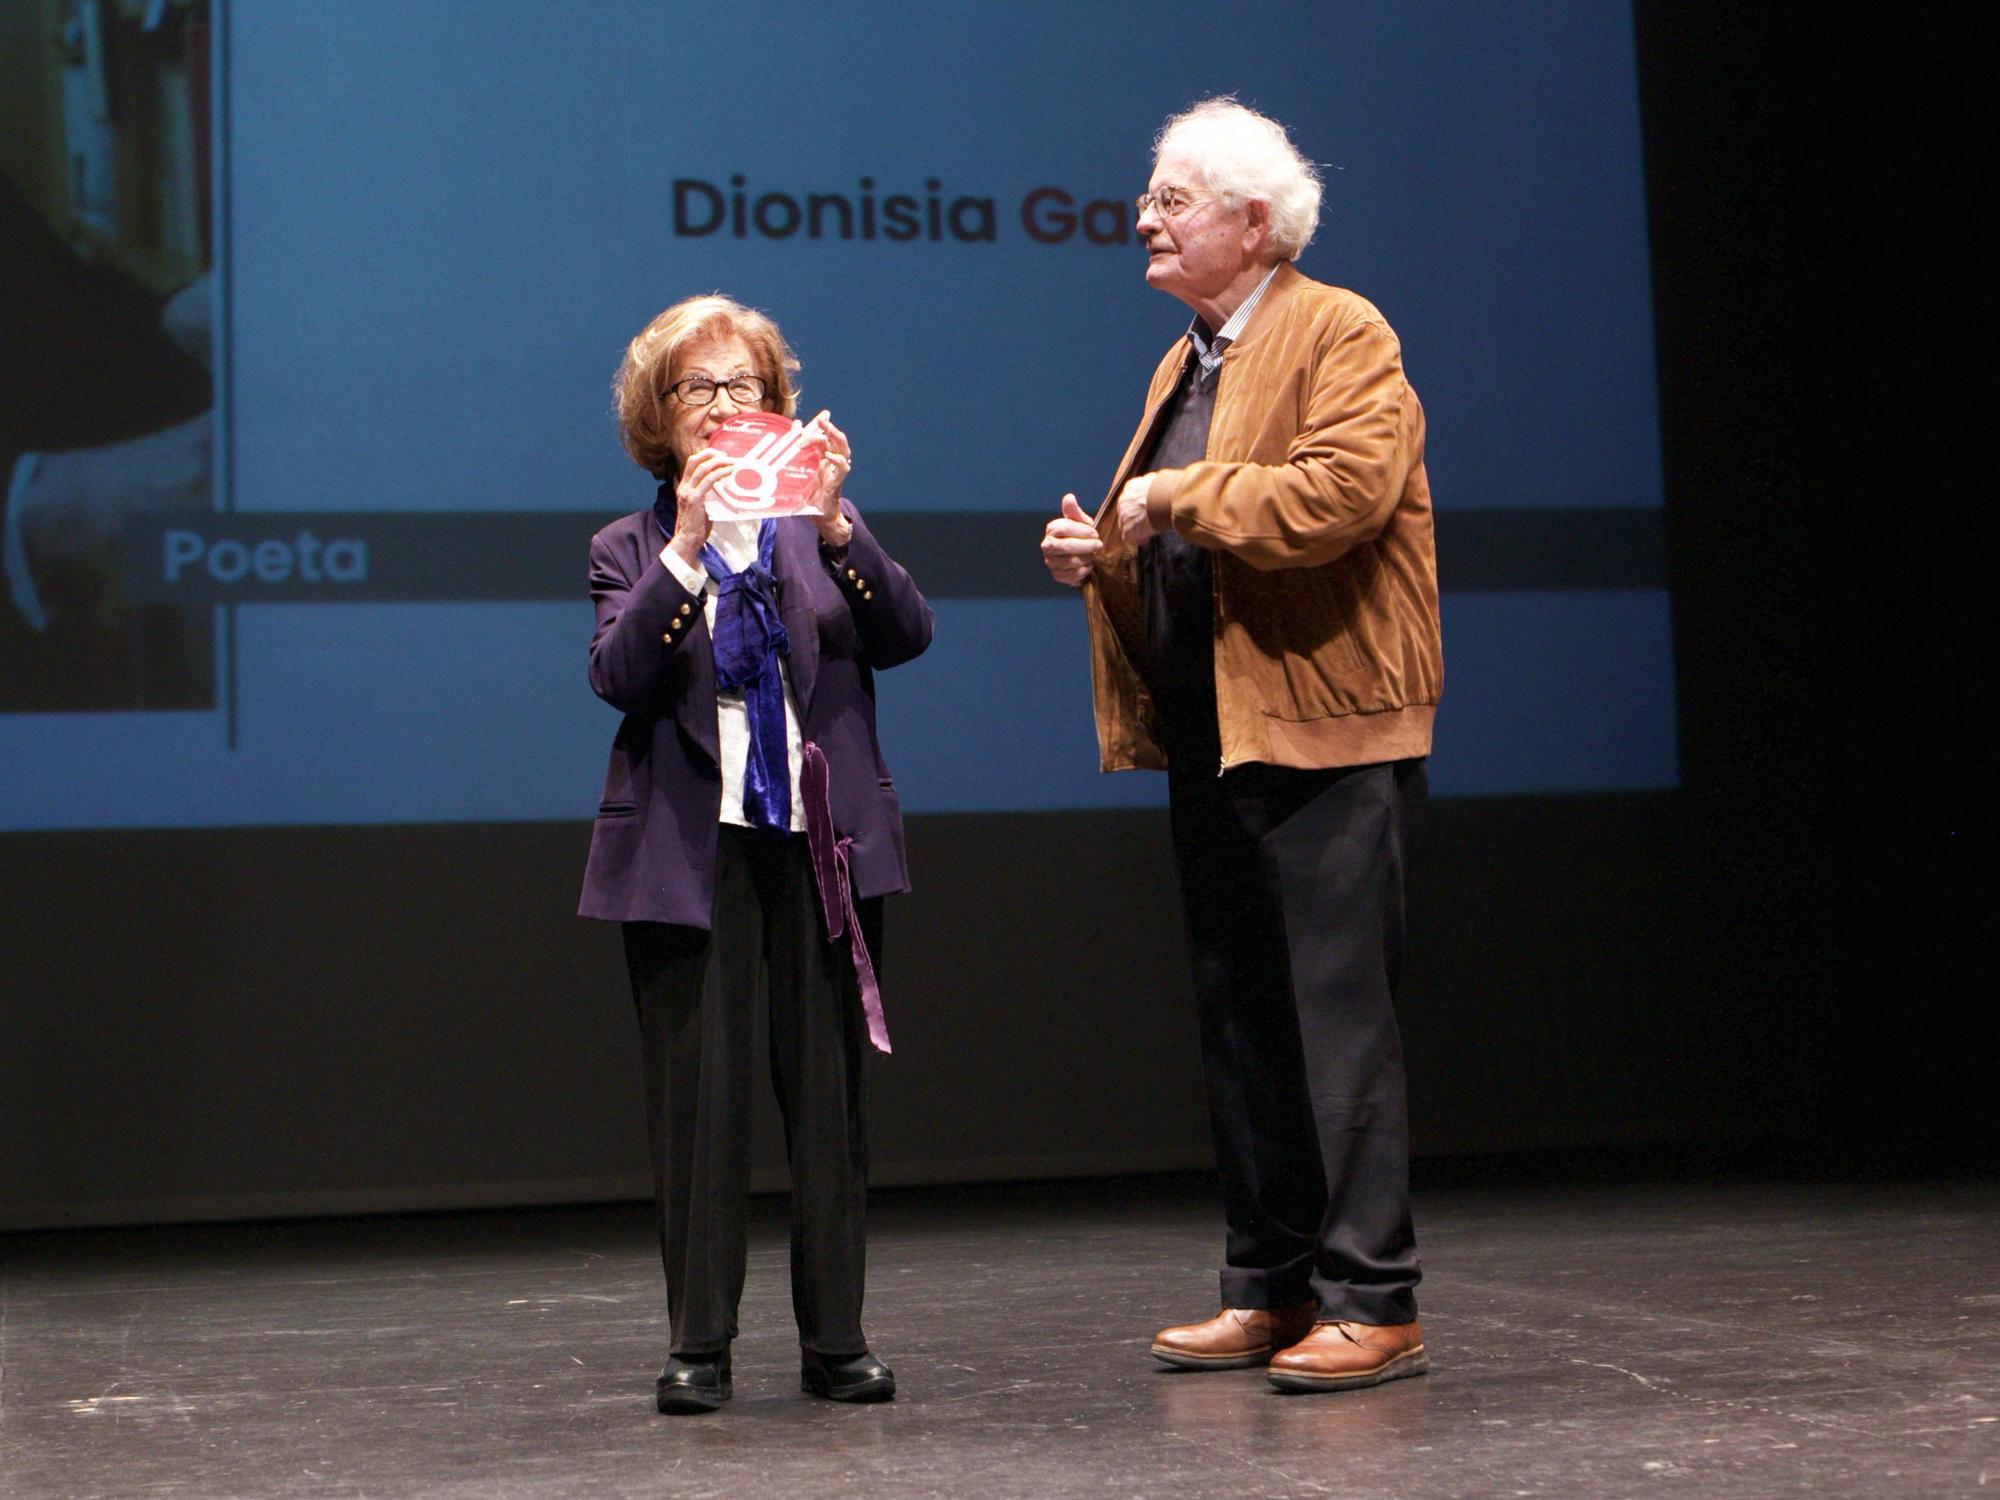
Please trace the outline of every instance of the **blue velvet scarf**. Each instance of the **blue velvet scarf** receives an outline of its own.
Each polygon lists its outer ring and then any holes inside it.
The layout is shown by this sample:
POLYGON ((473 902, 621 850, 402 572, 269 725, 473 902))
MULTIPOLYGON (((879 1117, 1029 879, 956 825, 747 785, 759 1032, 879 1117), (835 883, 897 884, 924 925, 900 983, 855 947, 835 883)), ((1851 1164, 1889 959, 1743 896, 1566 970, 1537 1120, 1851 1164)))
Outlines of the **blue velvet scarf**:
POLYGON ((778 658, 789 655, 789 640, 779 613, 775 580, 771 570, 776 522, 767 519, 760 524, 756 559, 733 574, 713 544, 704 546, 699 560, 719 587, 712 640, 718 690, 743 692, 750 730, 741 801, 750 825, 784 831, 790 827, 791 797, 783 680, 778 658))

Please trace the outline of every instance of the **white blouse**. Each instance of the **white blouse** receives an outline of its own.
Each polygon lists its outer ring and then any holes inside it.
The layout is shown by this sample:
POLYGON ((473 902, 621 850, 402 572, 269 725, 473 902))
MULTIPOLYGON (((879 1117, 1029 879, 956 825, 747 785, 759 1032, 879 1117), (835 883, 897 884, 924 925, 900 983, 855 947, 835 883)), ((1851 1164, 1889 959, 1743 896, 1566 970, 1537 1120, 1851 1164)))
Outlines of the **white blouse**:
MULTIPOLYGON (((743 783, 749 743, 749 722, 743 693, 717 691, 719 753, 722 784, 721 821, 726 824, 749 826, 743 808, 743 783)), ((802 760, 802 739, 787 661, 779 657, 785 715, 787 768, 790 787, 790 831, 805 831, 799 791, 802 760)), ((756 560, 759 520, 718 521, 712 524, 710 541, 733 572, 756 560)), ((699 563, 688 565, 667 545, 660 552, 661 562, 688 591, 701 597, 710 632, 714 630, 718 593, 716 585, 699 563)))

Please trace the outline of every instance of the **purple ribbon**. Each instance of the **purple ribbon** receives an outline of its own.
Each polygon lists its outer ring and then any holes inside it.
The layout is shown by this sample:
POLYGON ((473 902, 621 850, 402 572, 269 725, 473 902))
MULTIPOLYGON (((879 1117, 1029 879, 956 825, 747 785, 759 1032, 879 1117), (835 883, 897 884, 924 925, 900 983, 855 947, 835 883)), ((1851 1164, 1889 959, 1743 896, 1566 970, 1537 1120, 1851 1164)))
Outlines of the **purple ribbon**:
POLYGON ((835 836, 830 804, 830 771, 824 754, 815 742, 804 743, 801 777, 802 806, 809 852, 820 896, 828 940, 836 943, 844 932, 850 937, 850 949, 872 1046, 887 1055, 891 1050, 876 974, 856 915, 848 853, 853 838, 835 836))

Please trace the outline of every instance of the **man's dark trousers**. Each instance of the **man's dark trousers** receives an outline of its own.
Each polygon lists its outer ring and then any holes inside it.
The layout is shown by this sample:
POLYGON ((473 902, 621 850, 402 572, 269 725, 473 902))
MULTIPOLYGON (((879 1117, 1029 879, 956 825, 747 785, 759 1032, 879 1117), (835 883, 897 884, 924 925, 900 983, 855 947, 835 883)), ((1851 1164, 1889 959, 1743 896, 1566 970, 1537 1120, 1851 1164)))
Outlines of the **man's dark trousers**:
POLYGON ((1317 1298, 1320 1317, 1385 1326, 1413 1320, 1419 1269, 1410 1214, 1404 1068, 1394 1006, 1403 942, 1405 865, 1427 787, 1422 759, 1320 771, 1248 764, 1219 773, 1215 740, 1169 747, 1171 812, 1194 979, 1204 1071, 1228 1231, 1220 1297, 1225 1307, 1278 1307, 1317 1298))

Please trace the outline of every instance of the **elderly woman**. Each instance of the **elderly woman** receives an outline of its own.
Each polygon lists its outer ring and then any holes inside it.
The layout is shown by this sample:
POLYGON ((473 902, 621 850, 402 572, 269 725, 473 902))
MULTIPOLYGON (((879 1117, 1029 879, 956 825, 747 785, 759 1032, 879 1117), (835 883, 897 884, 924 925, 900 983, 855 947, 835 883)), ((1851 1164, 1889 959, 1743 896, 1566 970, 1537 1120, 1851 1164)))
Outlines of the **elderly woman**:
POLYGON ((597 616, 588 659, 592 689, 626 715, 616 735, 590 852, 580 913, 619 922, 641 1027, 647 1110, 673 1345, 656 1393, 661 1412, 711 1412, 731 1395, 730 1349, 745 1272, 756 997, 767 994, 771 1070, 783 1116, 792 1184, 791 1276, 805 1390, 837 1401, 887 1400, 896 1384, 863 1337, 866 1170, 864 1046, 888 1047, 874 977, 881 958, 882 897, 909 889, 899 804, 876 740, 873 672, 915 658, 932 639, 933 614, 906 572, 884 552, 840 490, 852 459, 847 437, 821 412, 826 451, 811 515, 753 521, 709 520, 705 503, 731 462, 707 444, 718 426, 737 411, 795 412, 797 363, 769 318, 718 295, 672 305, 633 338, 613 384, 624 446, 659 481, 657 502, 604 528, 590 543, 590 583, 597 616))

